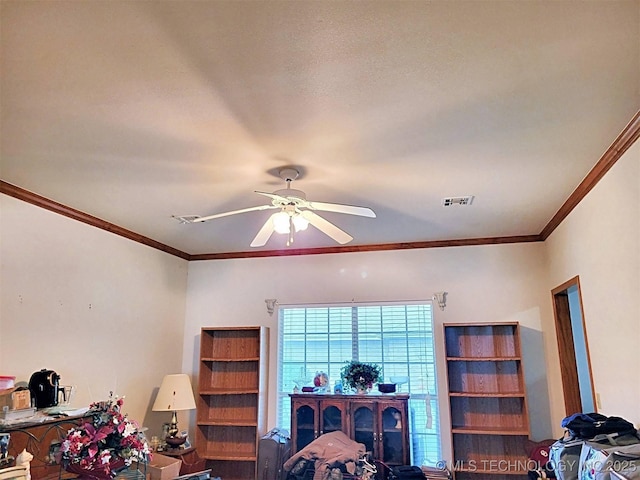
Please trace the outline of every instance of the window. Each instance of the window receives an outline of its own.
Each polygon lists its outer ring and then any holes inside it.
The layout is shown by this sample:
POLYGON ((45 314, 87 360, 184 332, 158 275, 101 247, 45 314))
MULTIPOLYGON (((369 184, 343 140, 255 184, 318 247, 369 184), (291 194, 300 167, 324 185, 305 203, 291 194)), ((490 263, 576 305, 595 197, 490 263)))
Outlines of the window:
POLYGON ((432 311, 432 302, 410 304, 356 304, 340 306, 280 306, 279 312, 278 403, 277 417, 280 427, 291 428, 289 393, 297 386, 311 385, 316 372, 322 371, 328 374, 332 386, 340 377, 340 371, 346 361, 354 360, 381 365, 384 382, 390 382, 390 377, 406 377, 408 383, 399 385, 400 391, 410 393, 409 407, 412 465, 434 465, 441 457, 432 311))

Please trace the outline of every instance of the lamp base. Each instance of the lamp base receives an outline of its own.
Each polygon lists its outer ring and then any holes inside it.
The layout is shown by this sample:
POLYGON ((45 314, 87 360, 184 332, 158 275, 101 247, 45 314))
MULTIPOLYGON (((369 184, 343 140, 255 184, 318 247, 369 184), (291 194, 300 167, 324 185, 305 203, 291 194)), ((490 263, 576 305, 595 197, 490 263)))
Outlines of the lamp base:
POLYGON ((172 417, 168 432, 168 437, 177 437, 179 430, 178 431, 177 420, 177 412, 174 410, 172 413, 172 417))

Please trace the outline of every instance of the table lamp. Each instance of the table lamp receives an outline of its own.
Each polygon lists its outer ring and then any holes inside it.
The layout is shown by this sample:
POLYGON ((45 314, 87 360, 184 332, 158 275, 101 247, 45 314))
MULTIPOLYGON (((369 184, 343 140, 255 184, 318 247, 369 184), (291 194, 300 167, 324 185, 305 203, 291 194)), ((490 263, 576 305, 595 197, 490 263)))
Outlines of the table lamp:
POLYGON ((168 437, 174 438, 178 436, 177 415, 177 411, 195 409, 196 405, 189 376, 185 374, 171 374, 164 377, 152 409, 154 411, 172 411, 172 418, 168 433, 168 437))

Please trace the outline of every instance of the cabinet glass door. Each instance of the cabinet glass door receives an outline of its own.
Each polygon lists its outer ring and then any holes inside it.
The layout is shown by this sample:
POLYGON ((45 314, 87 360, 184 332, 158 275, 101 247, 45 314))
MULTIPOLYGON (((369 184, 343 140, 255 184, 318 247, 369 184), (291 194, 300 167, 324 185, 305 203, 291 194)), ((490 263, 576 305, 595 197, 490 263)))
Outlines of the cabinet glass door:
POLYGON ((343 419, 342 410, 338 407, 334 405, 327 406, 323 406, 322 411, 322 418, 321 422, 322 428, 320 434, 324 434, 336 431, 343 431, 343 419))
POLYGON ((315 409, 308 405, 302 405, 297 408, 296 412, 296 451, 299 451, 313 441, 316 437, 315 413, 315 409))
POLYGON ((373 452, 376 456, 375 447, 376 434, 375 427, 375 418, 373 408, 373 404, 354 404, 352 414, 353 420, 353 438, 356 442, 364 444, 367 452, 373 452))
POLYGON ((404 441, 403 443, 404 429, 403 427, 406 420, 401 410, 392 406, 386 406, 381 413, 381 438, 382 460, 389 465, 402 465, 407 455, 404 451, 404 441))

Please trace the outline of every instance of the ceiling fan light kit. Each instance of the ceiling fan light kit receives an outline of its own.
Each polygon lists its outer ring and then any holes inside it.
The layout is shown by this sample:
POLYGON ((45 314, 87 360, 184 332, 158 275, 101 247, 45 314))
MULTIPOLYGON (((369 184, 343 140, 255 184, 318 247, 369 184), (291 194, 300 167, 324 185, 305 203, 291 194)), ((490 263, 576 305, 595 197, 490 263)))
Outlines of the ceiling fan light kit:
POLYGON ((370 208, 349 205, 308 201, 304 192, 290 188, 291 182, 300 176, 298 170, 291 168, 283 168, 279 173, 280 178, 287 182, 287 188, 278 190, 272 193, 257 191, 255 193, 271 198, 271 204, 268 204, 220 213, 202 217, 194 215, 173 216, 182 223, 199 223, 227 216, 254 211, 258 211, 270 209, 280 209, 271 215, 263 225, 251 243, 250 247, 260 247, 265 245, 274 232, 288 235, 287 246, 292 245, 294 232, 305 231, 310 224, 340 244, 345 244, 353 240, 351 236, 332 223, 315 213, 315 211, 324 211, 375 218, 375 213, 370 208))
POLYGON ((286 234, 290 233, 290 220, 291 218, 287 212, 282 211, 272 215, 272 220, 275 233, 286 234))
POLYGON ((309 224, 309 220, 298 214, 293 217, 292 218, 292 222, 295 228, 295 232, 302 231, 303 231, 307 229, 309 224))

